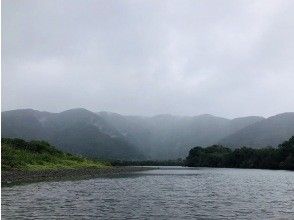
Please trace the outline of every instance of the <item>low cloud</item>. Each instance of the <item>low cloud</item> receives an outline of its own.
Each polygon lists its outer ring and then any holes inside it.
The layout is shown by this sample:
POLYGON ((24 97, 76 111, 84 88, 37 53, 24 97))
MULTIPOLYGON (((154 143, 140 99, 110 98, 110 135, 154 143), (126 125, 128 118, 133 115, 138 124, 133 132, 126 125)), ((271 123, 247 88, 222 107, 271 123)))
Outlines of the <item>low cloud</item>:
POLYGON ((21 108, 31 108, 56 112, 76 107, 82 107, 95 111, 107 110, 124 114, 151 115, 165 113, 184 115, 193 115, 208 113, 226 117, 253 115, 267 116, 282 112, 294 110, 294 61, 294 1, 228 1, 154 1, 64 0, 25 1, 5 0, 2 3, 2 110, 21 108))

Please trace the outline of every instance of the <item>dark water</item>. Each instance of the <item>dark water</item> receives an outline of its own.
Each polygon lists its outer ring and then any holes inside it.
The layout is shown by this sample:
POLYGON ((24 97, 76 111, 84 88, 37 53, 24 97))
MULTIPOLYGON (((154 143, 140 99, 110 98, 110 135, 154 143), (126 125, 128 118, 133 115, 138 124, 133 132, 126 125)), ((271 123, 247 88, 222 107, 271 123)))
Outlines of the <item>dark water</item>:
POLYGON ((294 219, 294 172, 284 171, 233 169, 212 169, 208 168, 196 169, 170 167, 163 169, 140 172, 113 178, 102 178, 78 181, 35 183, 34 184, 2 188, 2 219, 32 218, 43 219, 294 219))

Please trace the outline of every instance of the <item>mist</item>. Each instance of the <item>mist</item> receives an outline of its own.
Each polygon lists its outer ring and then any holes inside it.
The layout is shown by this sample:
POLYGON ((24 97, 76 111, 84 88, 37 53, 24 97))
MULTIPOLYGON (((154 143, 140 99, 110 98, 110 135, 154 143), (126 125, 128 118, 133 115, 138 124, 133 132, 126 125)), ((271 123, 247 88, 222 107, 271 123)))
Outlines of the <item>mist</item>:
POLYGON ((294 1, 138 1, 72 1, 62 0, 26 1, 4 0, 2 4, 2 111, 23 108, 28 108, 56 112, 78 107, 82 107, 94 111, 111 111, 126 115, 145 115, 149 116, 164 113, 178 115, 197 115, 205 113, 231 118, 250 115, 270 116, 283 112, 294 110, 293 94, 294 68, 294 34, 293 19, 294 1))

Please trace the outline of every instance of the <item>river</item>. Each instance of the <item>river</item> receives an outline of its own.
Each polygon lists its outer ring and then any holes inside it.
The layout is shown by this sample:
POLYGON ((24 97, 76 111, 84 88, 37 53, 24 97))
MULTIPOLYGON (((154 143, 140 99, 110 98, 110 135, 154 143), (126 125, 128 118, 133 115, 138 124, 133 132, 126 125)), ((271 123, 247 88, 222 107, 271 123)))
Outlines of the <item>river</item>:
POLYGON ((197 168, 167 167, 161 167, 158 169, 120 175, 112 177, 83 180, 56 182, 42 182, 2 188, 2 219, 17 219, 21 218, 36 219, 282 219, 294 219, 294 172, 288 171, 283 171, 248 169, 197 168))

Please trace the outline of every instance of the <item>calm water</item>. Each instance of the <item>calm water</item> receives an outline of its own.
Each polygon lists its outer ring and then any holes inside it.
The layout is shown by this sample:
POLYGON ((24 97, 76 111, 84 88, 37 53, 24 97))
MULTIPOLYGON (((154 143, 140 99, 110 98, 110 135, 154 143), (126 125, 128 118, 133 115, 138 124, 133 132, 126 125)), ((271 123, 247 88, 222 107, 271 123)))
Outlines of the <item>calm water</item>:
POLYGON ((48 219, 294 219, 294 172, 284 171, 233 169, 212 169, 208 168, 196 169, 169 167, 156 170, 152 170, 125 175, 113 178, 100 178, 88 180, 60 182, 34 183, 34 184, 2 188, 2 218, 7 219, 29 218, 48 219))

